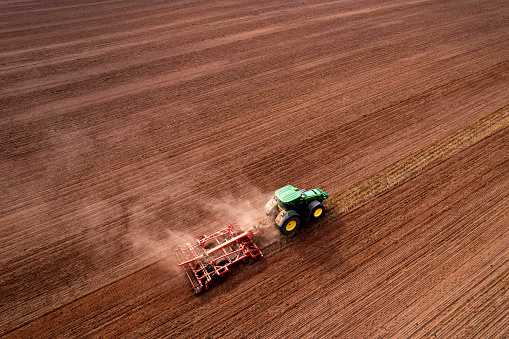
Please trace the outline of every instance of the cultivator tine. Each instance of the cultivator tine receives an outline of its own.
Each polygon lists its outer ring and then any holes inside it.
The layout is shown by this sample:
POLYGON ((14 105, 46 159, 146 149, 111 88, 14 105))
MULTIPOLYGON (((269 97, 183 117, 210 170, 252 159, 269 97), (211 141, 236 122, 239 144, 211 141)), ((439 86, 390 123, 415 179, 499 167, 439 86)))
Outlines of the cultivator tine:
POLYGON ((214 281, 216 277, 220 277, 229 271, 229 266, 245 258, 250 257, 257 260, 263 257, 260 250, 254 243, 251 238, 253 235, 252 231, 244 231, 237 225, 229 225, 228 227, 209 236, 204 235, 197 238, 195 243, 188 243, 184 246, 179 246, 175 249, 177 258, 179 262, 178 265, 182 266, 196 293, 200 293, 204 289, 208 289, 210 284, 214 281), (208 246, 212 241, 212 249, 208 246))
POLYGON ((206 251, 207 256, 208 255, 226 247, 237 242, 238 240, 248 236, 248 233, 246 232, 243 233, 223 243, 221 243, 215 247, 211 249, 206 251))

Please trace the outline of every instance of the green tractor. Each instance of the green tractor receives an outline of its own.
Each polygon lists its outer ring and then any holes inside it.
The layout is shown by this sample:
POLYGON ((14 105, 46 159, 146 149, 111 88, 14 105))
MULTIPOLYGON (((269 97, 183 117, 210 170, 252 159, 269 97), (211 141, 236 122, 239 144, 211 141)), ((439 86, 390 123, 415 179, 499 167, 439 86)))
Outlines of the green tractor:
POLYGON ((302 221, 307 217, 313 220, 317 219, 323 216, 324 212, 323 200, 328 199, 328 194, 319 189, 307 190, 299 190, 290 184, 275 191, 274 197, 267 202, 265 206, 265 212, 268 218, 274 221, 281 232, 285 235, 290 235, 297 231, 302 221))

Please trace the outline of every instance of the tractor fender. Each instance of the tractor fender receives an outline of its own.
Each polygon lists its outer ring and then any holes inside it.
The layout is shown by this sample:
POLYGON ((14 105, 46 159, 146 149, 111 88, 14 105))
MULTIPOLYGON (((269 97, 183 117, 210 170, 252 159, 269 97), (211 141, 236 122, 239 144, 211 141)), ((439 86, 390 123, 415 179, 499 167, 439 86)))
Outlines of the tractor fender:
POLYGON ((276 217, 279 211, 278 206, 276 199, 272 198, 266 204, 264 209, 267 217, 272 220, 274 220, 276 217))
POLYGON ((287 211, 283 210, 281 211, 280 211, 275 220, 276 225, 279 227, 288 219, 294 216, 296 216, 300 219, 301 217, 299 213, 294 210, 287 211))
POLYGON ((278 224, 277 225, 280 231, 286 236, 294 234, 299 229, 301 222, 301 218, 299 214, 295 211, 289 211, 289 212, 285 214, 281 213, 282 217, 280 219, 278 224))

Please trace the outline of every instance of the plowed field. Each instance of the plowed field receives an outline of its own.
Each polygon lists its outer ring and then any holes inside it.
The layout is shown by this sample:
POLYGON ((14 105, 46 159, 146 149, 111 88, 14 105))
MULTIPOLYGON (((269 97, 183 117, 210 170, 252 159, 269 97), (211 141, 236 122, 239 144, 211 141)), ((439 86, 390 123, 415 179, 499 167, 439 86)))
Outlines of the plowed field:
POLYGON ((177 1, 109 0, 65 1, 5 0, 0 3, 0 336, 11 338, 58 337, 282 337, 509 338, 509 7, 506 0, 375 0, 177 1), (178 269, 172 248, 202 234, 215 232, 233 221, 249 227, 263 218, 263 206, 273 191, 289 182, 300 188, 321 188, 331 196, 326 202, 327 217, 302 228, 297 235, 284 239, 274 227, 255 239, 266 256, 262 261, 233 268, 226 278, 202 295, 195 296, 185 275, 178 269))

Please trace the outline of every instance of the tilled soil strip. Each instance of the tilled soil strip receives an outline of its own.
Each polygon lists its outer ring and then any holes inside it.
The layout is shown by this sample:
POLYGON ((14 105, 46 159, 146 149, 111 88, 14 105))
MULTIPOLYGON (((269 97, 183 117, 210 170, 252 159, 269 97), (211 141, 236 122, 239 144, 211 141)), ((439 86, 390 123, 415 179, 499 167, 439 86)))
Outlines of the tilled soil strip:
POLYGON ((480 119, 471 125, 427 147, 422 150, 403 159, 384 169, 370 177, 354 185, 333 196, 328 202, 327 207, 329 211, 329 215, 332 217, 347 213, 351 210, 360 206, 372 198, 392 189, 416 176, 420 173, 449 158, 460 151, 476 143, 500 130, 509 126, 509 105, 501 108, 485 117, 480 119))
MULTIPOLYGON (((411 155, 389 166, 366 179, 346 189, 327 200, 326 205, 328 212, 328 217, 335 218, 352 210, 359 207, 371 199, 384 193, 406 182, 439 163, 444 161, 459 152, 509 126, 509 105, 507 105, 478 120, 469 126, 445 138, 434 143, 418 152, 411 155)), ((262 248, 266 256, 282 247, 292 239, 284 238, 283 239, 262 248)))

